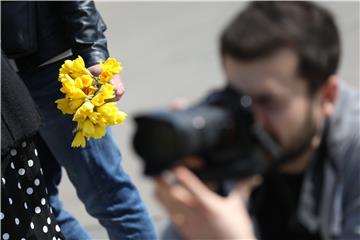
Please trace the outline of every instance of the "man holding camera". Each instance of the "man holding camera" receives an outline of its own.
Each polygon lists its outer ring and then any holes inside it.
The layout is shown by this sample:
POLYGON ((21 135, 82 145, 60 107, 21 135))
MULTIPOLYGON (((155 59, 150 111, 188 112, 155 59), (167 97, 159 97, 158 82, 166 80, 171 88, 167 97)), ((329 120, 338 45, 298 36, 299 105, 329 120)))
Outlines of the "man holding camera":
MULTIPOLYGON (((223 30, 220 42, 220 47, 225 75, 228 87, 250 97, 255 124, 259 129, 263 129, 279 146, 280 154, 268 159, 268 167, 261 173, 235 181, 231 178, 231 189, 225 198, 215 193, 186 167, 177 167, 174 171, 177 180, 177 184, 170 184, 162 177, 157 177, 157 196, 168 212, 180 235, 189 239, 360 239, 360 161, 359 94, 338 80, 336 73, 340 56, 340 37, 332 16, 328 11, 310 2, 252 2, 223 30)), ((196 157, 189 157, 184 160, 186 166, 193 170, 200 168, 204 164, 203 160, 196 157)))

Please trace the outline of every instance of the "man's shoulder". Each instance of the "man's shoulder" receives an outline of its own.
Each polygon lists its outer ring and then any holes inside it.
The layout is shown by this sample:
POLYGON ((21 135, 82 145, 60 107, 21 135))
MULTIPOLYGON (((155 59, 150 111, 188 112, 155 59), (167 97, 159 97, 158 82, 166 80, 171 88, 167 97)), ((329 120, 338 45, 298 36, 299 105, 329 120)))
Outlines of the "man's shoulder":
POLYGON ((329 132, 327 142, 330 156, 340 171, 341 169, 345 170, 354 167, 360 171, 360 99, 360 92, 343 83, 340 87, 339 95, 336 104, 335 113, 330 119, 329 132))

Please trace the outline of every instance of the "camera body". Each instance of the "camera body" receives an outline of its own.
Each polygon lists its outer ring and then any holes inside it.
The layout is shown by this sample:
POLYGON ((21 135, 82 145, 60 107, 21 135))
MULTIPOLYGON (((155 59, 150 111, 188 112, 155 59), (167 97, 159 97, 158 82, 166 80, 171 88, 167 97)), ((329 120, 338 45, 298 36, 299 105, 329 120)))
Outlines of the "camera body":
POLYGON ((230 87, 212 92, 202 101, 198 104, 182 111, 154 111, 135 116, 135 120, 137 127, 133 141, 134 149, 138 153, 145 163, 145 175, 155 176, 163 171, 181 163, 182 159, 191 156, 198 156, 202 161, 202 168, 193 170, 202 180, 215 180, 220 181, 233 178, 242 178, 264 172, 268 164, 267 158, 275 157, 278 153, 278 146, 266 132, 256 127, 252 111, 252 101, 250 97, 242 94, 230 87))

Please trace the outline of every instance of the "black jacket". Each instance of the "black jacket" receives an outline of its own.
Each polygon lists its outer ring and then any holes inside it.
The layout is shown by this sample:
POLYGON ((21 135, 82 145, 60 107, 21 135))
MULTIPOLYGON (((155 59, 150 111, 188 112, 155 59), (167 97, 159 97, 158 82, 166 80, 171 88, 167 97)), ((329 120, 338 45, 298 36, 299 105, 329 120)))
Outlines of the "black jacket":
POLYGON ((40 117, 31 96, 23 82, 10 65, 7 58, 2 51, 1 56, 1 150, 2 156, 8 152, 9 148, 14 146, 24 139, 33 136, 40 127, 40 117))
POLYGON ((104 60, 108 57, 107 42, 104 33, 106 26, 100 15, 96 9, 93 1, 33 1, 13 2, 1 1, 2 21, 1 20, 2 29, 2 33, 1 37, 2 47, 6 54, 14 58, 20 70, 27 71, 35 68, 42 63, 67 50, 70 48, 75 56, 80 55, 84 58, 87 67, 98 63, 100 59, 104 60), (14 48, 19 51, 13 54, 14 48), (10 45, 13 49, 8 49, 10 45))

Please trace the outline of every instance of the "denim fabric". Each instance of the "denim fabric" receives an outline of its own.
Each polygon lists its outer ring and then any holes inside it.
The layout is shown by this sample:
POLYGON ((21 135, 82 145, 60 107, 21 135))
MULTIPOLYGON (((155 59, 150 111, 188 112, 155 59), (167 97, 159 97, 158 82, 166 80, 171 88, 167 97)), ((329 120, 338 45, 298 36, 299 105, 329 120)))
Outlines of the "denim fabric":
POLYGON ((106 229, 110 239, 156 239, 155 230, 143 203, 135 187, 120 165, 122 156, 113 138, 110 127, 106 136, 99 140, 89 140, 85 148, 70 148, 74 136, 72 131, 75 127, 75 123, 71 121, 71 115, 64 115, 56 107, 55 100, 62 97, 60 90, 60 84, 57 80, 58 74, 62 61, 53 64, 39 68, 34 72, 26 74, 20 73, 31 94, 39 108, 43 123, 39 133, 47 144, 52 154, 56 158, 44 157, 47 161, 42 163, 44 167, 44 172, 49 178, 47 183, 52 207, 66 239, 89 239, 90 237, 76 220, 68 213, 64 209, 58 196, 57 188, 61 178, 61 165, 65 168, 70 180, 75 187, 78 197, 84 204, 88 213, 97 219, 106 229))

